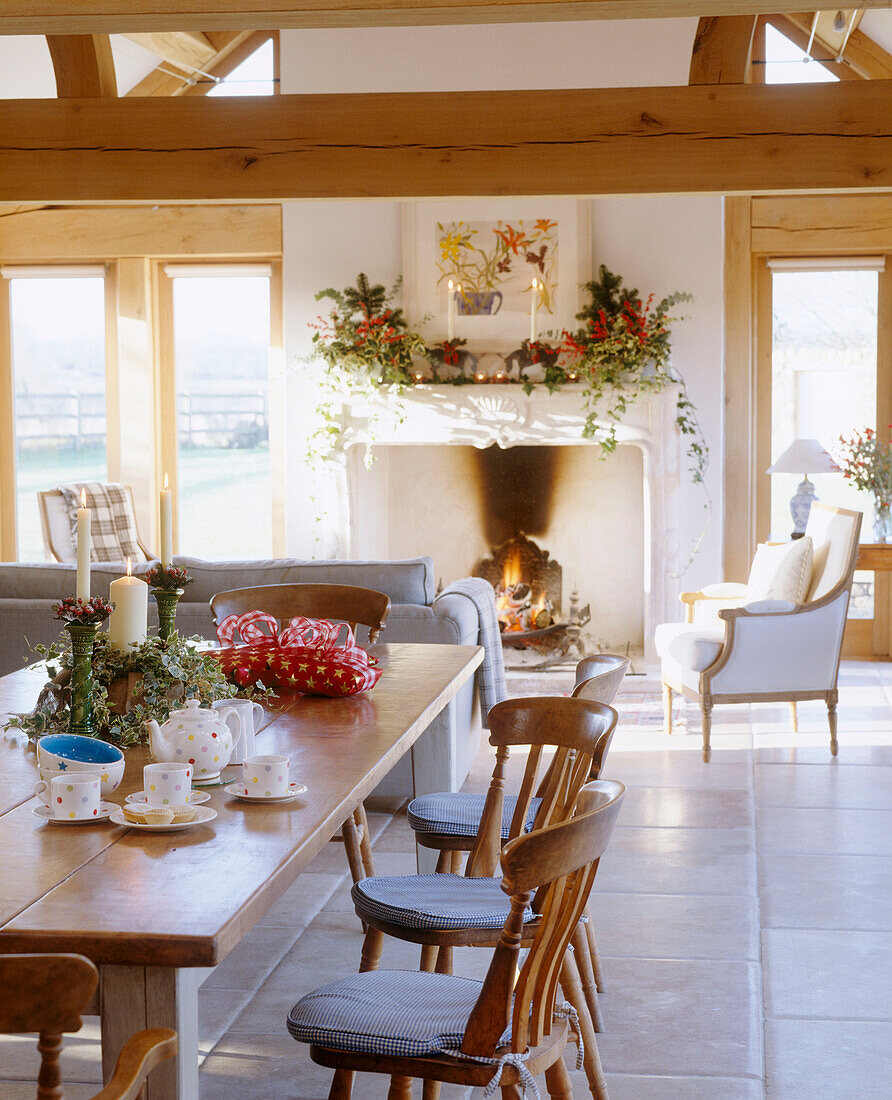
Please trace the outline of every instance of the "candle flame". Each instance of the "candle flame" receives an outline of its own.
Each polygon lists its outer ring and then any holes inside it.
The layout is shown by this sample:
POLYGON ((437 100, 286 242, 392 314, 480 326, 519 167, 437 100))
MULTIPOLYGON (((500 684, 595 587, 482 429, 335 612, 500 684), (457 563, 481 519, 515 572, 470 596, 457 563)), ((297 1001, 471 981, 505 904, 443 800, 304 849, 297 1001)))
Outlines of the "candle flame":
POLYGON ((534 290, 538 289, 539 284, 537 279, 533 277, 532 284, 532 289, 534 290))
POLYGON ((458 293, 462 293, 462 284, 458 283, 456 289, 458 293))
POLYGON ((86 509, 86 501, 85 488, 82 487, 81 494, 81 507, 86 509))
POLYGON ((453 279, 449 279, 448 284, 448 288, 451 292, 452 291, 454 287, 453 279))
POLYGON ((163 490, 168 492, 169 488, 169 482, 168 475, 166 472, 164 476, 163 490))
POLYGON ((132 576, 132 571, 131 560, 128 556, 127 563, 127 575, 128 577, 132 576))

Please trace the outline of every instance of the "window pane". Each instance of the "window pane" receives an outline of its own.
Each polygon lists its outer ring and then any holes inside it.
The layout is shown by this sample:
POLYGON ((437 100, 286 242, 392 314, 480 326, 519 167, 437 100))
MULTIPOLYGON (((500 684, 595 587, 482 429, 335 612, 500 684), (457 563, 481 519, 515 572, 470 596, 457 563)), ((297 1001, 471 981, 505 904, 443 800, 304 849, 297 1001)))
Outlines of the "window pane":
POLYGON ((36 492, 60 483, 87 480, 107 481, 105 391, 105 311, 103 278, 13 278, 10 287, 15 405, 17 515, 17 550, 19 561, 42 560, 44 554, 36 492))
POLYGON ((768 24, 765 28, 766 38, 765 84, 788 83, 835 82, 839 79, 823 65, 809 58, 807 54, 784 35, 768 24))
MULTIPOLYGON (((817 438, 832 454, 841 435, 862 427, 876 427, 877 315, 878 274, 868 271, 773 272, 772 431, 771 459, 775 459, 797 438, 817 438)), ((863 511, 861 541, 872 541, 873 500, 869 493, 856 491, 840 474, 813 475, 818 496, 824 503, 863 511)), ((771 474, 771 537, 781 540, 788 538, 792 525, 788 504, 801 478, 793 474, 771 474)), ((872 617, 872 573, 856 573, 856 591, 849 612, 858 617, 872 617)))
POLYGON ((179 552, 209 559, 254 558, 272 556, 268 426, 269 360, 269 279, 264 277, 182 277, 174 279, 175 340, 178 423, 179 552))

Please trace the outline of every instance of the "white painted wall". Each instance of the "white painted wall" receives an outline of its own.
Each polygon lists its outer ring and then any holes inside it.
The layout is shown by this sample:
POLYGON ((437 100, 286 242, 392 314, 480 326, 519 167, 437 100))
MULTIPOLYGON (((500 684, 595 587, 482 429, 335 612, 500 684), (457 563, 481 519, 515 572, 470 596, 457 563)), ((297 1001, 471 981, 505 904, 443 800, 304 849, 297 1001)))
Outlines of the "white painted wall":
MULTIPOLYGON (((686 83, 696 19, 358 31, 295 31, 282 34, 282 91, 292 93, 511 87, 622 86, 686 83)), ((696 299, 685 311, 689 319, 676 327, 672 361, 682 371, 701 416, 713 457, 708 485, 716 506, 701 551, 678 587, 693 588, 721 577, 722 271, 722 208, 720 197, 659 196, 592 198, 592 270, 602 263, 623 275, 629 285, 660 296, 676 289, 692 291, 696 299)), ((286 355, 293 366, 310 348, 308 323, 321 311, 313 296, 322 286, 348 286, 360 270, 388 285, 401 271, 400 205, 395 202, 289 202, 284 209, 286 355)), ((315 542, 305 502, 306 479, 300 426, 310 400, 298 368, 291 380, 289 410, 292 432, 289 472, 288 552, 298 555, 344 553, 328 536, 315 542)), ((685 490, 686 520, 683 531, 663 533, 687 547, 697 541, 706 518, 701 488, 685 490)))

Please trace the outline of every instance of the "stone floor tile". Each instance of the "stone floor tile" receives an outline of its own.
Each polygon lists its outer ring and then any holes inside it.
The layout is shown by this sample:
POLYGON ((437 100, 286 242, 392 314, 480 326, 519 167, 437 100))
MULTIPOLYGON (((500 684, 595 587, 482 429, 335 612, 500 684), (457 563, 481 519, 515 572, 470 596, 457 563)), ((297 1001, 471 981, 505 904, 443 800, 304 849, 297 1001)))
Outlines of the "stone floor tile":
MULTIPOLYGON (((764 1094, 761 1079, 702 1077, 683 1077, 624 1075, 607 1073, 606 1078, 610 1100, 762 1100, 764 1094)), ((578 1095, 574 1088, 574 1094, 584 1098, 587 1094, 580 1089, 578 1095)))
POLYGON ((223 961, 203 983, 202 989, 248 990, 252 992, 257 989, 286 953, 304 929, 301 925, 286 926, 257 924, 242 941, 223 961))
POLYGON ((766 854, 761 857, 759 869, 763 927, 880 930, 892 930, 892 856, 766 854))
POLYGON ((818 1096, 831 1100, 878 1100, 889 1095, 892 1076, 892 1022, 833 1020, 770 1019, 766 1023, 766 1094, 773 1100, 813 1100, 818 1096))
POLYGON ((632 786, 655 787, 707 788, 712 790, 725 789, 752 789, 752 769, 749 761, 734 763, 712 762, 704 763, 699 745, 673 751, 635 751, 625 744, 618 746, 616 741, 623 736, 619 733, 614 740, 608 759, 609 776, 632 786))
POLYGON ((755 891, 752 830, 740 829, 636 828, 620 826, 615 829, 607 852, 601 860, 595 890, 642 893, 752 895, 755 891))
POLYGON ((713 958, 759 960, 759 937, 755 898, 717 896, 623 893, 610 893, 596 889, 592 896, 592 909, 599 948, 603 955, 645 958, 713 958))
POLYGON ((857 741, 841 733, 838 757, 830 755, 828 737, 802 739, 798 738, 791 744, 791 737, 756 736, 753 761, 758 764, 804 764, 834 767, 841 765, 852 766, 892 766, 892 745, 888 745, 888 721, 883 730, 872 735, 874 740, 887 743, 871 743, 867 736, 859 736, 857 741))
POLYGON ((890 952, 890 935, 886 932, 768 929, 763 932, 764 971, 766 1015, 774 1017, 780 1016, 888 1020, 892 1017, 892 968, 889 964, 890 952))
POLYGON ((609 979, 609 989, 600 997, 606 1031, 597 1037, 605 1072, 677 1076, 695 1075, 740 1077, 761 1075, 761 1010, 758 969, 756 964, 733 961, 619 959, 607 957, 604 962, 609 979))
MULTIPOLYGON (((93 1094, 97 1085, 102 1083, 101 1058, 98 1017, 84 1017, 84 1028, 76 1035, 65 1035, 59 1064, 64 1082, 93 1084, 93 1094)), ((33 1081, 28 1100, 32 1100, 36 1094, 36 1083, 40 1060, 37 1050, 37 1035, 3 1035, 0 1057, 0 1099, 7 1100, 6 1081, 33 1081)), ((66 1096, 70 1093, 66 1087, 66 1096)))
POLYGON ((299 877, 267 911, 257 925, 279 925, 287 927, 306 927, 347 875, 346 865, 337 872, 325 874, 307 871, 299 877))
POLYGON ((758 813, 756 840, 759 853, 781 852, 805 854, 867 855, 892 855, 892 810, 829 809, 774 807, 762 807, 758 813))
MULTIPOLYGON (((749 828, 753 823, 751 794, 744 790, 714 790, 679 787, 644 787, 630 784, 622 807, 620 820, 623 826, 639 826, 673 828, 680 826, 691 828, 749 828)), ((615 776, 611 771, 611 778, 621 778, 618 772, 615 776)))
POLYGON ((871 809, 892 809, 892 767, 878 766, 866 770, 856 766, 840 764, 831 767, 807 764, 784 765, 780 764, 765 765, 757 764, 754 769, 756 803, 761 806, 774 806, 821 807, 871 809))
POLYGON ((203 986, 199 991, 198 1002, 199 1044, 202 1052, 208 1053, 232 1025, 251 999, 253 991, 248 990, 210 989, 203 986))

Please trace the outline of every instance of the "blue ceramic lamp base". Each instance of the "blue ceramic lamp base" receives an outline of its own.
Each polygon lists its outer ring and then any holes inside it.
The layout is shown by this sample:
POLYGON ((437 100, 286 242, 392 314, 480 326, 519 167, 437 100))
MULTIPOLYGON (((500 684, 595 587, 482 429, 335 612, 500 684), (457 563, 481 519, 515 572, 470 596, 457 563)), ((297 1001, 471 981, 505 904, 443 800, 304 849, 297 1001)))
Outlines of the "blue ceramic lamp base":
POLYGON ((792 539, 798 539, 804 536, 812 504, 818 500, 813 483, 812 484, 806 475, 799 485, 796 493, 792 498, 790 504, 790 510, 794 526, 791 535, 792 539))

